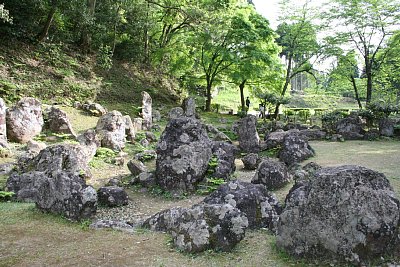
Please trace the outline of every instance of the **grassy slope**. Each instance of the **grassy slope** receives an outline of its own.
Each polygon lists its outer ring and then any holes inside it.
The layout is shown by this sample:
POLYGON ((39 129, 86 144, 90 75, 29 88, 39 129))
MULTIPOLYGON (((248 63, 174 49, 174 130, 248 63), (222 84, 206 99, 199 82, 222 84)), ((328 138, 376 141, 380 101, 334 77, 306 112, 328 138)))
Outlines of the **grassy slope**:
POLYGON ((16 41, 12 44, 0 43, 0 96, 9 102, 14 102, 23 96, 34 96, 46 103, 56 103, 71 104, 75 101, 95 100, 103 104, 110 109, 117 109, 126 114, 134 115, 135 107, 141 107, 141 93, 144 89, 153 97, 155 106, 172 105, 179 100, 180 89, 175 80, 160 72, 124 62, 114 61, 113 67, 108 71, 103 70, 96 66, 95 57, 80 54, 66 46, 49 44, 29 45, 16 41))

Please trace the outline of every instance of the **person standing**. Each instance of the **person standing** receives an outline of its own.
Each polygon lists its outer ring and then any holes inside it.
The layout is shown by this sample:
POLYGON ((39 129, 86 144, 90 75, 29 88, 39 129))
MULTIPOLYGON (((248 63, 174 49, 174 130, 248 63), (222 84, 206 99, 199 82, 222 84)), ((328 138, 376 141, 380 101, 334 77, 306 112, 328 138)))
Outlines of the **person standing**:
POLYGON ((250 102, 249 97, 247 97, 245 102, 247 107, 247 110, 249 110, 250 102))

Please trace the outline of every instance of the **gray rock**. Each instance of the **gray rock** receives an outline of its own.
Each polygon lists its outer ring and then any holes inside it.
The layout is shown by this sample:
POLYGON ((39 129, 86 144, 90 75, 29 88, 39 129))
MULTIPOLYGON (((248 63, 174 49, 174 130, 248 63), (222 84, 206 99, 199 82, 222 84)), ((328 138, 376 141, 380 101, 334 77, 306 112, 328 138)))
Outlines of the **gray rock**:
POLYGON ((88 157, 92 158, 96 153, 98 147, 100 147, 101 143, 99 138, 97 135, 95 130, 93 129, 89 129, 77 137, 78 142, 84 147, 88 157))
POLYGON ((172 235, 174 246, 183 251, 190 252, 200 252, 211 249, 225 251, 229 251, 235 247, 245 236, 245 230, 248 225, 247 218, 236 208, 228 204, 200 204, 187 208, 174 208, 157 213, 144 222, 143 226, 156 231, 164 231, 168 232, 172 235))
POLYGON ((143 139, 139 141, 141 142, 139 142, 141 146, 146 147, 147 147, 151 144, 150 143, 146 138, 143 139))
POLYGON ((186 98, 183 102, 182 104, 182 108, 184 112, 184 115, 188 117, 192 117, 194 118, 196 114, 196 110, 195 112, 196 107, 195 100, 192 98, 186 98))
POLYGON ((382 136, 391 137, 393 137, 394 133, 394 124, 393 120, 392 120, 388 118, 384 118, 379 121, 379 131, 382 136))
POLYGON ((143 119, 141 118, 133 118, 133 125, 135 133, 136 133, 143 130, 143 119))
POLYGON ((153 173, 146 171, 144 172, 143 172, 133 178, 130 183, 133 184, 138 184, 144 187, 148 188, 156 185, 155 177, 153 173))
POLYGON ((132 143, 135 142, 136 133, 135 128, 130 116, 129 115, 125 115, 127 116, 124 116, 125 124, 125 131, 126 139, 130 142, 132 143))
POLYGON ((217 128, 211 125, 205 124, 206 128, 209 138, 215 141, 224 141, 230 143, 232 143, 231 139, 225 134, 217 129, 217 128))
POLYGON ((249 170, 253 170, 257 169, 259 162, 259 158, 258 154, 254 153, 249 153, 251 154, 247 154, 246 156, 241 159, 244 165, 244 169, 249 170))
POLYGON ((47 122, 46 125, 50 131, 54 133, 67 134, 72 135, 75 139, 76 135, 68 118, 66 113, 58 108, 56 107, 51 107, 50 109, 46 111, 47 122))
POLYGON ((155 142, 157 141, 157 137, 156 136, 153 132, 147 131, 145 133, 146 139, 150 142, 155 142))
POLYGON ((142 94, 142 110, 141 115, 143 119, 143 123, 142 128, 144 130, 150 130, 152 126, 152 99, 150 95, 147 92, 143 91, 142 94))
POLYGON ((161 119, 161 113, 157 110, 153 110, 152 113, 152 119, 153 123, 155 122, 159 122, 161 119))
POLYGON ((338 134, 334 134, 330 137, 330 141, 337 142, 343 142, 345 141, 342 135, 338 134))
POLYGON ((182 116, 175 119, 171 119, 163 132, 157 145, 156 177, 157 183, 165 190, 174 191, 181 193, 195 190, 198 183, 204 179, 212 152, 212 143, 208 137, 204 126, 198 119, 182 116))
POLYGON ((3 99, 1 97, 0 100, 0 147, 2 148, 6 148, 8 147, 7 136, 6 116, 6 112, 7 108, 3 99))
POLYGON ((339 121, 336 125, 336 133, 337 133, 343 136, 345 140, 356 140, 363 139, 363 135, 364 133, 362 120, 360 119, 358 115, 354 114, 351 115, 339 121))
POLYGON ((236 169, 235 164, 235 155, 240 151, 237 147, 231 144, 226 142, 217 141, 213 143, 212 154, 216 157, 217 161, 217 165, 214 172, 210 175, 217 178, 221 178, 225 180, 229 180, 230 176, 234 173, 236 169))
POLYGON ((280 217, 278 225, 277 245, 292 254, 298 256, 309 256, 314 257, 331 255, 349 260, 358 265, 362 265, 364 260, 385 255, 394 250, 394 244, 399 232, 400 203, 386 177, 382 174, 360 166, 342 166, 319 169, 309 182, 300 186, 296 185, 288 195, 285 208, 280 217))
POLYGON ((286 131, 281 130, 283 129, 278 129, 277 131, 273 132, 271 132, 265 136, 266 149, 270 149, 277 148, 281 147, 283 145, 284 139, 288 134, 296 133, 300 133, 301 132, 297 129, 294 129, 286 131))
POLYGON ((368 140, 372 141, 373 140, 377 140, 379 139, 381 134, 380 134, 379 130, 375 129, 371 129, 367 131, 366 131, 364 135, 364 140, 368 140))
POLYGON ((279 154, 279 159, 289 166, 294 164, 299 163, 309 158, 314 156, 314 151, 311 147, 306 139, 300 135, 296 133, 292 133, 285 136, 282 148, 279 154))
POLYGON ((280 213, 282 209, 277 199, 273 194, 269 193, 263 185, 244 182, 238 180, 234 180, 222 185, 215 191, 205 198, 202 202, 209 204, 229 204, 243 212, 248 220, 248 227, 253 229, 262 228, 267 228, 274 231, 276 228, 280 213))
POLYGON ((107 109, 102 106, 102 105, 98 103, 94 103, 88 102, 84 104, 81 107, 83 110, 89 113, 93 116, 99 117, 103 116, 108 113, 107 109))
POLYGON ((300 130, 300 135, 301 135, 306 138, 306 139, 310 141, 313 140, 325 140, 327 133, 324 131, 317 129, 307 129, 303 130, 300 130))
POLYGON ((129 170, 133 176, 136 176, 143 172, 147 171, 147 169, 146 167, 141 161, 137 160, 130 160, 127 164, 127 166, 129 170))
POLYGON ((128 196, 124 189, 122 187, 112 186, 108 186, 106 187, 100 187, 97 192, 99 204, 104 205, 110 207, 114 207, 126 205, 128 204, 128 196))
POLYGON ((89 228, 92 229, 98 230, 101 229, 111 229, 115 230, 129 233, 133 233, 135 229, 135 227, 128 223, 123 221, 103 220, 98 220, 90 224, 89 228))
POLYGON ((29 141, 28 140, 27 146, 27 150, 35 154, 37 154, 42 150, 46 148, 47 146, 46 144, 42 142, 38 142, 33 140, 29 141))
POLYGON ((8 109, 6 113, 6 122, 7 136, 9 140, 20 143, 26 143, 31 140, 42 131, 42 128, 44 123, 42 114, 41 103, 37 99, 28 97, 22 99, 14 106, 8 109))
POLYGON ((176 119, 184 115, 184 110, 180 107, 175 107, 170 110, 168 115, 169 119, 169 120, 176 119))
POLYGON ((114 110, 101 117, 100 118, 97 124, 96 129, 97 134, 101 142, 101 146, 112 149, 117 151, 121 151, 125 146, 125 120, 120 112, 114 110))
POLYGON ((122 181, 120 179, 116 178, 112 178, 107 182, 106 186, 113 186, 122 187, 123 185, 122 181))
POLYGON ((276 160, 271 159, 267 158, 264 158, 258 167, 254 177, 251 182, 255 184, 260 184, 265 185, 268 190, 272 190, 281 188, 291 181, 291 176, 285 164, 276 160))
POLYGON ((240 122, 238 130, 239 147, 244 151, 250 153, 256 153, 259 151, 260 147, 259 148, 260 140, 257 131, 256 127, 257 119, 254 115, 247 115, 247 116, 240 120, 240 122))

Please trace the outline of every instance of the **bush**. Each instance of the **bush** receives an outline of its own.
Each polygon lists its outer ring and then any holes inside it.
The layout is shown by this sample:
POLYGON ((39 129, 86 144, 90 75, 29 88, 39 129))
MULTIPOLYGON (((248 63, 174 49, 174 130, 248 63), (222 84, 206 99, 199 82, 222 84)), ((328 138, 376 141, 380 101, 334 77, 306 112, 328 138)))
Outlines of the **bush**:
POLYGON ((328 133, 334 133, 336 129, 335 130, 337 122, 338 122, 349 115, 345 112, 340 110, 334 110, 334 111, 327 113, 322 116, 322 127, 328 131, 328 133))

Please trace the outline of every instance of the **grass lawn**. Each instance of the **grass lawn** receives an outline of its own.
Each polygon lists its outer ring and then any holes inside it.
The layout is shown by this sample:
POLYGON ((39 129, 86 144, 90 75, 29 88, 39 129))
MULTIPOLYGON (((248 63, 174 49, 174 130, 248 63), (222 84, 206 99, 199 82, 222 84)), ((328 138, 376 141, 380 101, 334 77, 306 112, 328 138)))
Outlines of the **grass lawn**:
MULTIPOLYGON (((299 260, 289 257, 283 252, 277 250, 274 244, 275 238, 272 234, 264 230, 248 231, 244 240, 230 253, 208 251, 195 255, 182 253, 170 247, 170 237, 166 234, 140 230, 132 234, 106 230, 95 231, 87 228, 87 222, 77 223, 71 223, 57 216, 42 213, 35 209, 34 204, 20 203, 0 203, 0 233, 2 240, 0 247, 0 266, 208 266, 324 266, 326 262, 307 260, 299 260)), ((359 164, 384 173, 390 180, 399 196, 400 192, 399 172, 400 142, 392 141, 379 141, 375 142, 361 141, 349 141, 342 143, 320 142, 310 142, 318 155, 308 161, 314 161, 324 166, 329 166, 345 164, 359 164)), ((130 195, 132 200, 138 205, 138 210, 152 212, 173 206, 187 206, 199 201, 199 196, 194 196, 175 202, 145 193, 131 191, 130 195)), ((275 192, 278 196, 282 200, 290 188, 289 186, 275 192)), ((239 167, 237 175, 239 179, 250 179, 244 175, 252 174, 243 172, 239 167)))

